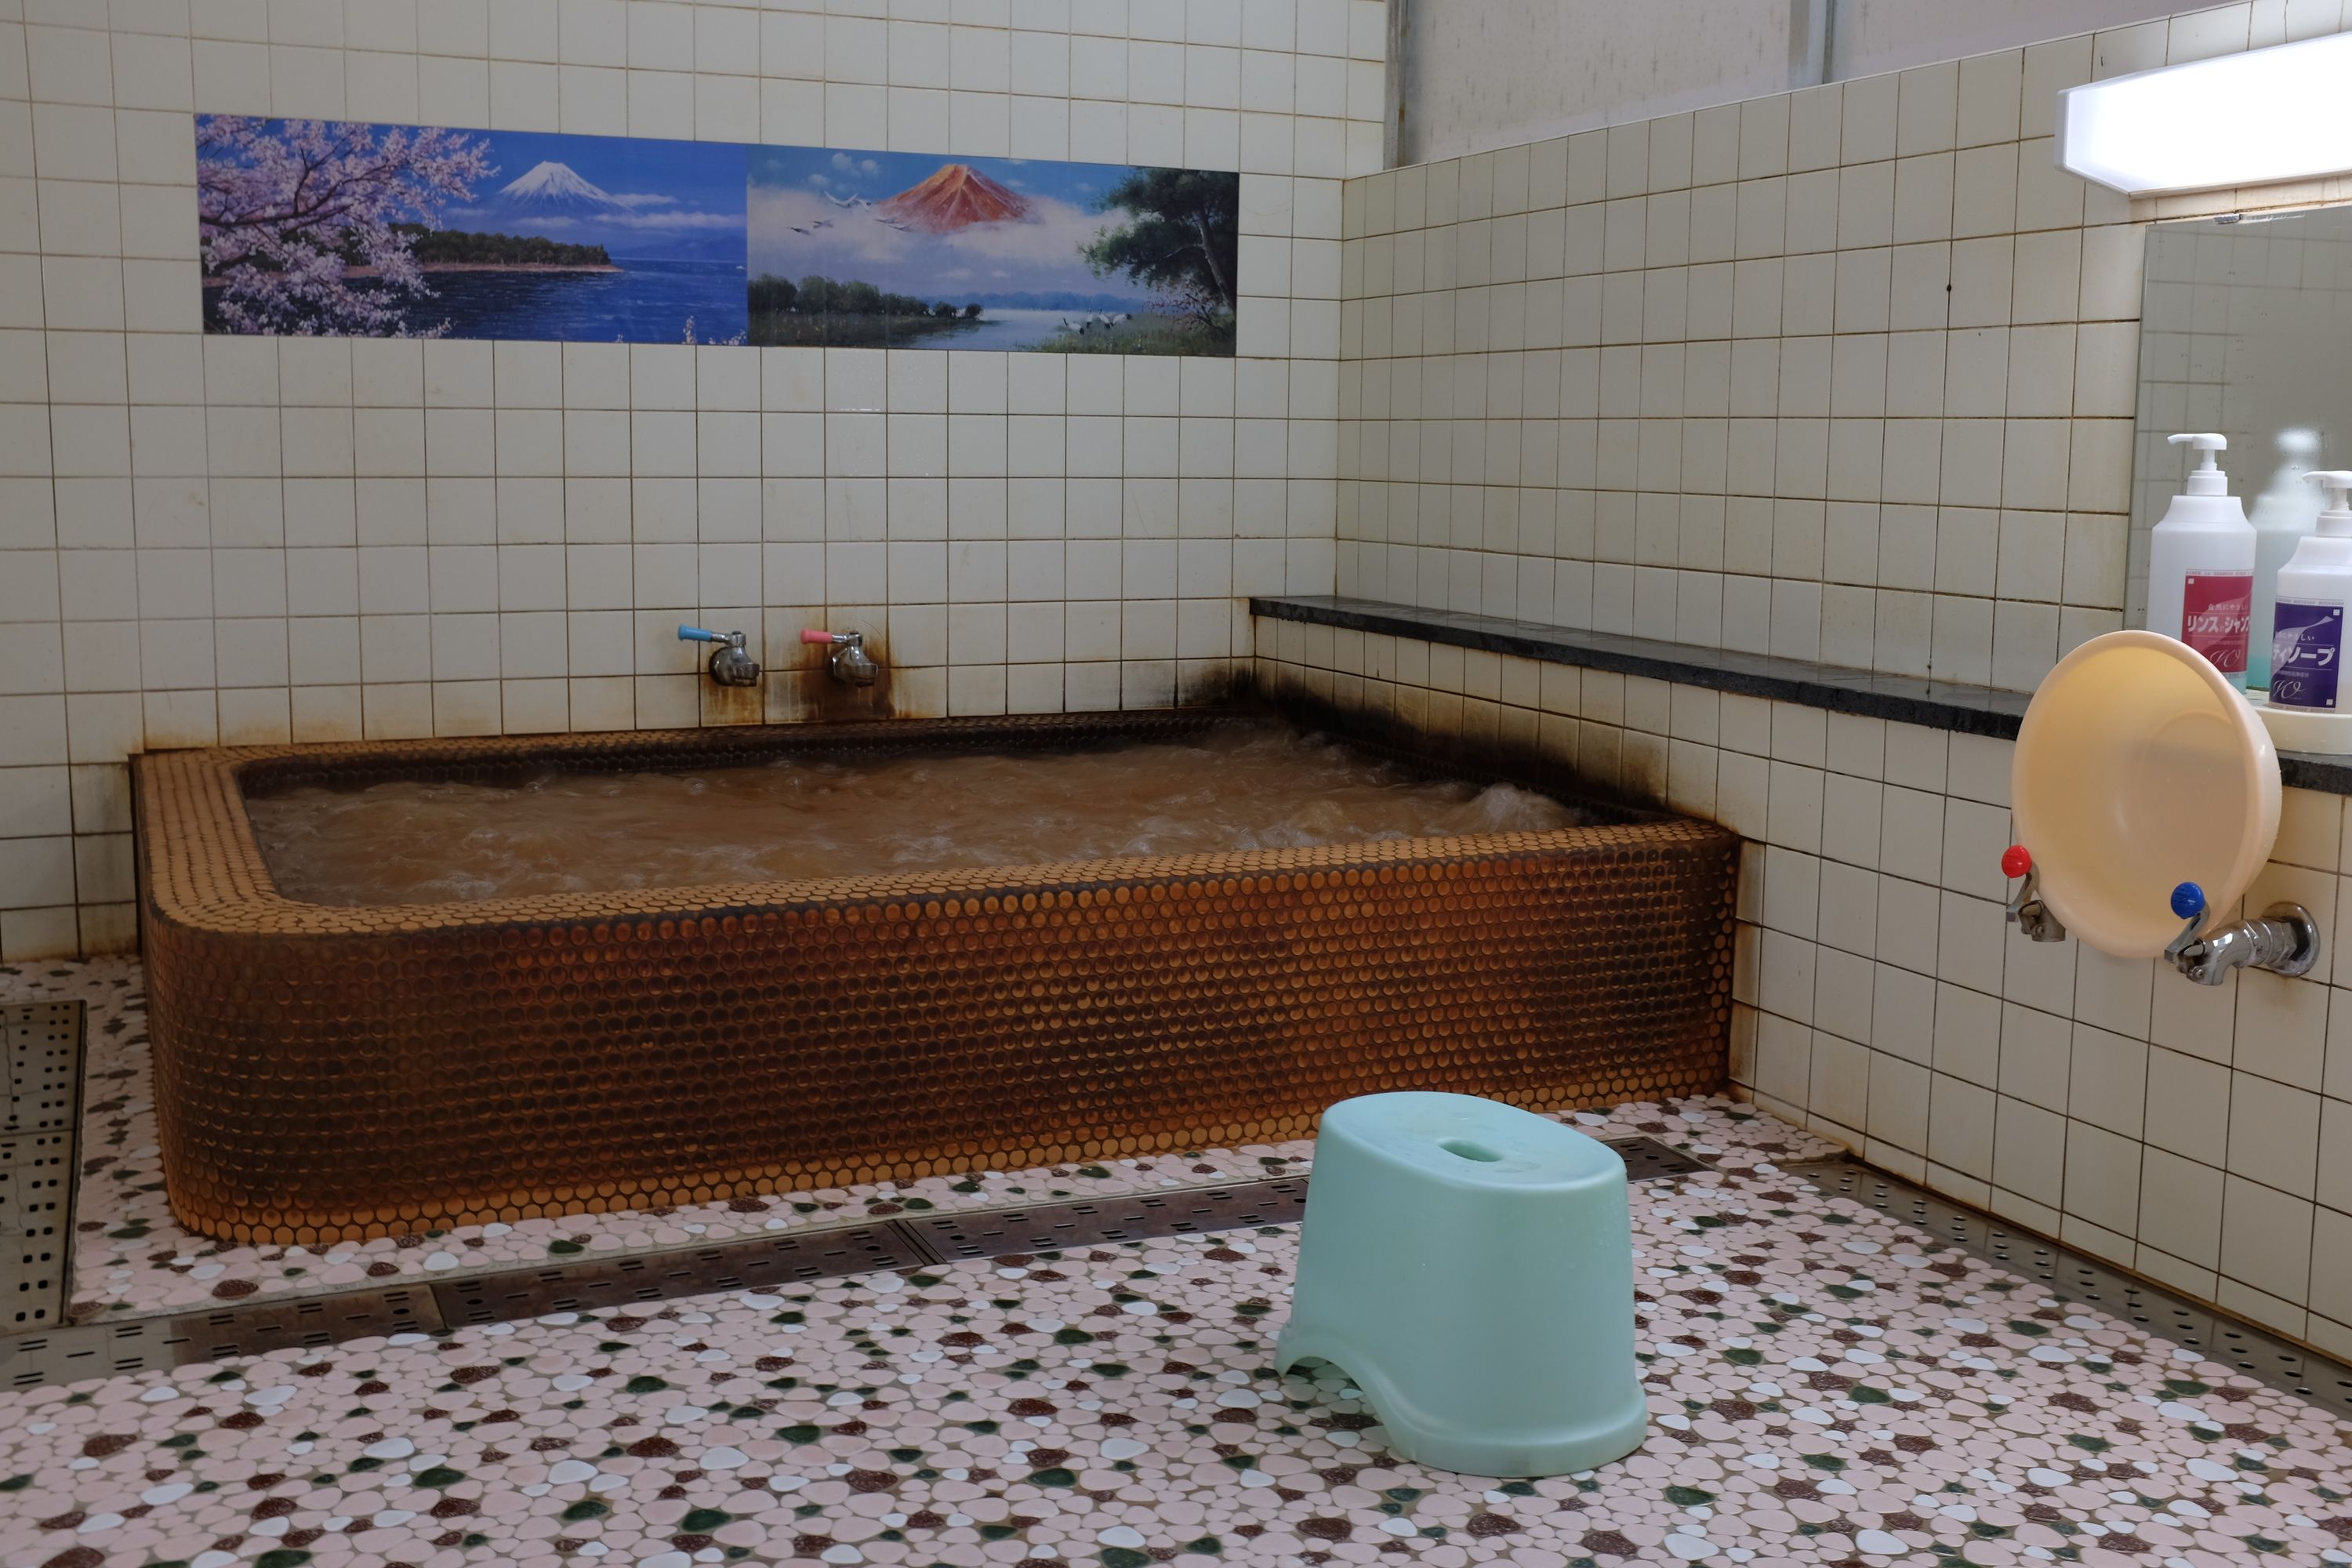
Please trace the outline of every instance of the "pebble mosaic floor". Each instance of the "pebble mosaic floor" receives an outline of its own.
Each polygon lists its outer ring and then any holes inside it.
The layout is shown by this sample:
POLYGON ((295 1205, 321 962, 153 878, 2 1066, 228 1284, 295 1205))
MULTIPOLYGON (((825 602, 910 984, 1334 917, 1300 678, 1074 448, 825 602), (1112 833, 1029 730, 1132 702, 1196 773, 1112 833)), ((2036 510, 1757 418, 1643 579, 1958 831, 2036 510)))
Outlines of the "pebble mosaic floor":
POLYGON ((2079 1310, 1851 1201, 1803 1187, 1772 1163, 1820 1152, 1815 1142, 1744 1107, 1693 1101, 1588 1117, 1718 1153, 1722 1169, 1634 1189, 1640 1341, 1654 1424, 1641 1452, 1591 1474, 1528 1481, 1434 1473, 1390 1455, 1378 1417, 1337 1370, 1278 1379, 1270 1368, 1297 1234, 1286 1228, 1156 1240, 870 1276, 793 1289, 387 1339, 0 1395, 0 1563, 27 1568, 572 1565, 681 1568, 698 1563, 1239 1565, 1407 1563, 1608 1568, 1622 1563, 2163 1565, 2352 1563, 2352 1434, 2326 1413, 2100 1313, 2079 1310))

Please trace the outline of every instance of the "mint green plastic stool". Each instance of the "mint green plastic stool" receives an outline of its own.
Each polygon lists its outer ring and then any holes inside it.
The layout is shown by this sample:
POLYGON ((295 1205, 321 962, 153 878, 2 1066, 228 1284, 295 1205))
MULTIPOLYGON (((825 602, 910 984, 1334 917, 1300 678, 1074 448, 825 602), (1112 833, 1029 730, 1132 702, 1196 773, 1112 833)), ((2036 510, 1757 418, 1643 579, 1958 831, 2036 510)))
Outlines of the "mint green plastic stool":
POLYGON ((1538 1115, 1487 1100, 1445 1093, 1393 1092, 1345 1100, 1324 1113, 1314 1158, 1291 1316, 1277 1342, 1278 1368, 1315 1360, 1335 1363, 1366 1392, 1398 1455, 1439 1469, 1494 1477, 1539 1477, 1584 1470, 1623 1458, 1643 1442, 1647 1412, 1635 1356, 1632 1247, 1625 1165, 1609 1147, 1538 1115))

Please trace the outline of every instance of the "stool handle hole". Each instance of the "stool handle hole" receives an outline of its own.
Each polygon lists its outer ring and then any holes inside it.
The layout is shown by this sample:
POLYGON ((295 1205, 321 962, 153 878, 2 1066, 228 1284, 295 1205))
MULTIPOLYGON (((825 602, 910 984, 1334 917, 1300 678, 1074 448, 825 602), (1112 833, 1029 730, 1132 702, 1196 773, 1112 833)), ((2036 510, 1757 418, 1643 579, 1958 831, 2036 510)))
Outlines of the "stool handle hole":
POLYGON ((1449 1138, 1439 1141, 1439 1147, 1458 1157, 1478 1163, 1496 1163, 1505 1158, 1500 1152, 1475 1141, 1464 1138, 1449 1138))

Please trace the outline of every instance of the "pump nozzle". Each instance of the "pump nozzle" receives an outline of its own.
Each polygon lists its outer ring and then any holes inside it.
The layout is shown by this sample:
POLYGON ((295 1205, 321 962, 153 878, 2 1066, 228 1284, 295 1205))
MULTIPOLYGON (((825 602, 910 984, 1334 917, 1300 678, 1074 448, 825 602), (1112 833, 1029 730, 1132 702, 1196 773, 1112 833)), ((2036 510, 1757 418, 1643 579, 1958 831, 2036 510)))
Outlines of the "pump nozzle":
POLYGON ((2228 447, 2227 437, 2219 433, 2185 433, 2168 437, 2168 445, 2189 445, 2200 457, 2200 462, 2189 472, 2185 489, 2190 495, 2226 495, 2226 478, 2216 463, 2214 454, 2228 447))
MULTIPOLYGON (((2323 521, 2352 522, 2352 470, 2313 470, 2303 474, 2302 479, 2324 491, 2326 498, 2323 521)), ((2328 532, 2348 531, 2342 529, 2328 529, 2328 532)))

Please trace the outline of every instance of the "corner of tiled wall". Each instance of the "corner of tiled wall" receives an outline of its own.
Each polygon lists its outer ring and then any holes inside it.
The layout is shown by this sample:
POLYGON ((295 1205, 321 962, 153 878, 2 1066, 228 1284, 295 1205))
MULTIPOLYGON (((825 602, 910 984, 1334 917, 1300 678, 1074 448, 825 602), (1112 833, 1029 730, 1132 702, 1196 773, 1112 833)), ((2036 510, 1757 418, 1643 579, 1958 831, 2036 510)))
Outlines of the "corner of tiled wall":
POLYGON ((2074 83, 2336 30, 2342 6, 2271 0, 1351 179, 1343 194, 1339 584, 1352 595, 2022 689, 2074 645, 2120 624, 2125 610, 2144 224, 2154 217, 2341 196, 2325 184, 2134 205, 2054 167, 2054 94, 2074 83))
MULTIPOLYGON (((2066 648, 2123 622, 2147 224, 2158 218, 2347 200, 2340 181, 2129 205, 2053 169, 2050 111, 2061 86, 2341 30, 2341 0, 2269 0, 1348 181, 1342 205, 1339 591, 1370 597, 2028 690, 2066 648)), ((1738 1091, 1882 1166, 2340 1355, 2352 1354, 2352 963, 2326 957, 2305 978, 2247 973, 2207 990, 2157 963, 2026 941, 2003 921, 2011 743, 1414 640, 1269 620, 1256 647, 1261 679, 1448 734, 1529 738, 1600 786, 1722 822, 1744 835, 1730 1069, 1738 1091)), ((2342 796, 2290 789, 2274 855, 2245 902, 2294 899, 2317 916, 2330 953, 2351 883, 2342 796)))
POLYGON ((1380 165, 1386 25, 1380 0, 0 0, 0 961, 121 950, 133 941, 125 758, 142 747, 668 726, 806 716, 793 635, 804 623, 864 629, 890 658, 900 711, 977 713, 1159 705, 1209 689, 1252 651, 1244 595, 1331 589, 1337 508, 1340 180, 1380 165), (192 110, 1238 169, 1242 174, 1240 358, 1189 361, 992 353, 204 337, 199 331, 192 110), (760 706, 711 702, 673 627, 685 619, 740 627, 780 674, 760 706))
POLYGON ((1262 682, 1402 721, 1425 733, 1534 746, 1603 789, 1723 823, 1746 837, 1738 914, 1729 1069, 1737 1092, 1889 1170, 2332 1352, 2352 1353, 2352 960, 2332 956, 2352 905, 2352 850, 2342 796, 2289 789, 2273 859, 2244 899, 2250 909, 2289 899, 2311 910, 2322 929, 2322 963, 2301 979, 2251 973, 2203 988, 2153 960, 2117 961, 2075 941, 2037 945, 2005 923, 2000 854, 2008 842, 2011 742, 1402 637, 1276 621, 1263 627, 1257 659, 1262 682))

